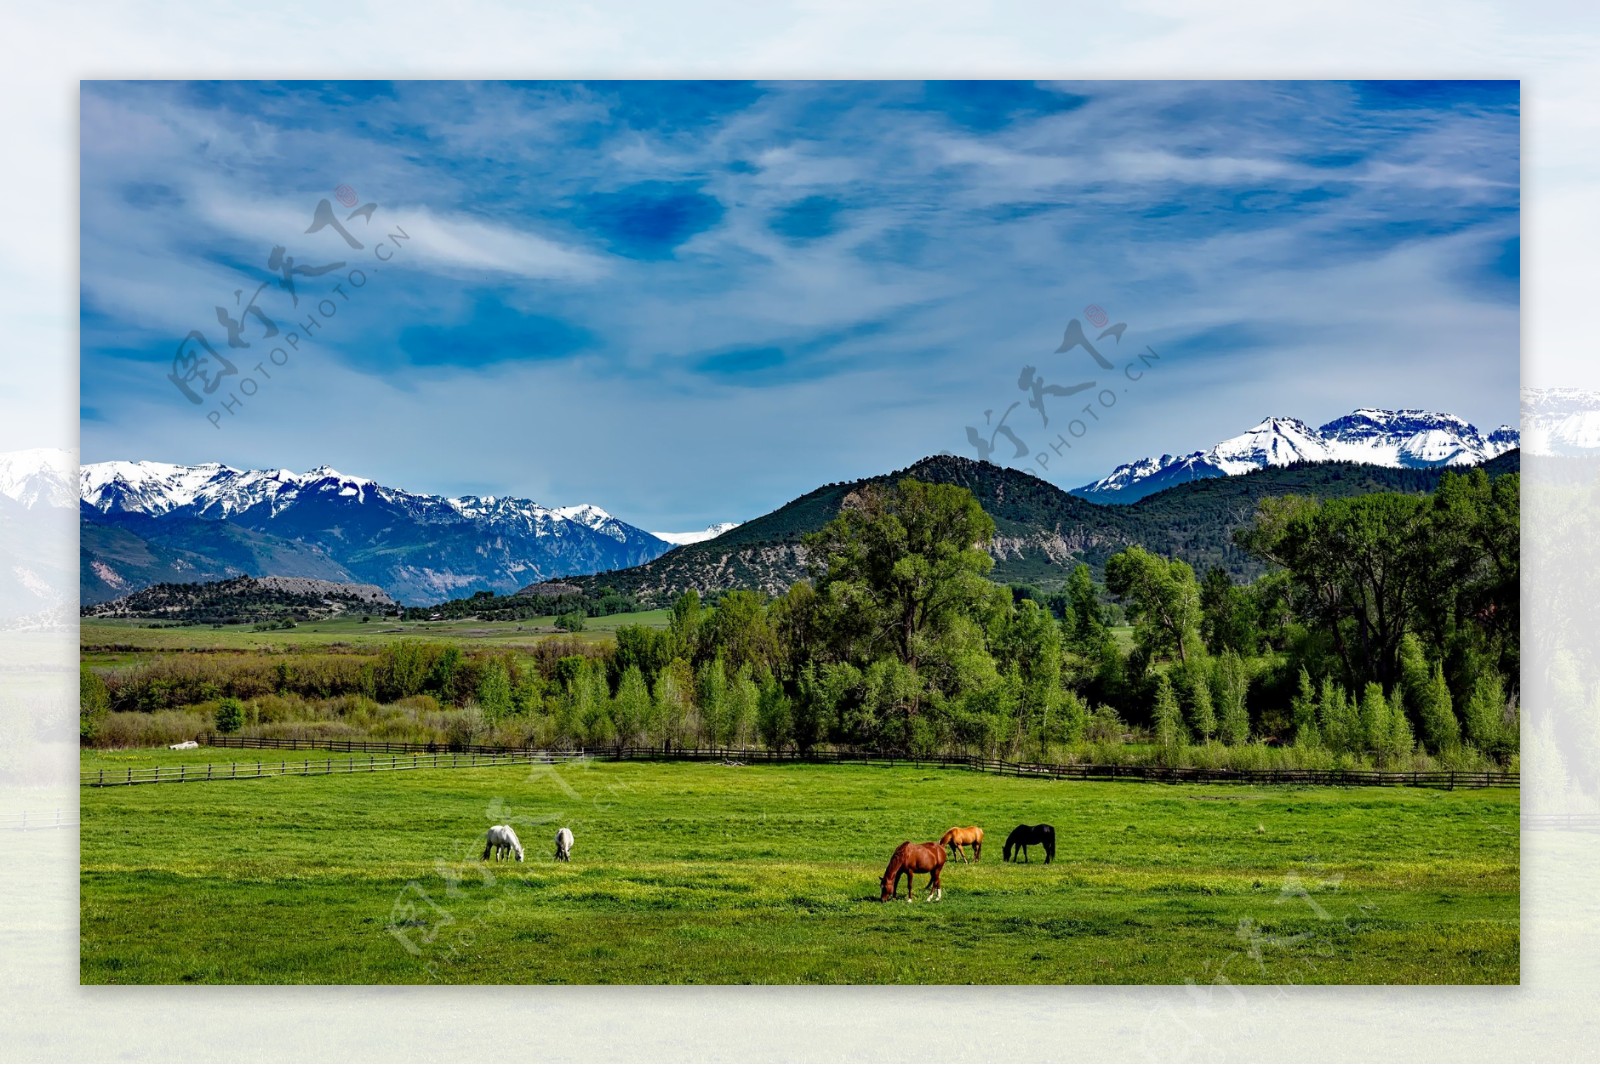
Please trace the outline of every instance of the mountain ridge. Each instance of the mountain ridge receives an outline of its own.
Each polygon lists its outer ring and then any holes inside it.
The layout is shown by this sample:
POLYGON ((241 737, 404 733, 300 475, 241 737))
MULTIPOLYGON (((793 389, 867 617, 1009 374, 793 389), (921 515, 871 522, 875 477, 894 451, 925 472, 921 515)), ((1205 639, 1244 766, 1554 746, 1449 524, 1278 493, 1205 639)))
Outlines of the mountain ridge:
POLYGON ((1109 475, 1070 490, 1073 494, 1099 502, 1131 503, 1171 485, 1199 479, 1238 475, 1263 468, 1305 462, 1349 462, 1393 468, 1424 468, 1478 465, 1521 445, 1518 430, 1504 424, 1486 435, 1457 415, 1414 409, 1389 410, 1371 407, 1358 409, 1315 428, 1297 418, 1270 415, 1242 433, 1200 450, 1178 455, 1150 456, 1117 466, 1109 475))
POLYGON ((80 592, 83 603, 99 602, 151 584, 216 579, 261 572, 377 585, 404 602, 434 602, 460 591, 482 588, 510 592, 530 581, 648 561, 672 546, 590 504, 552 508, 518 497, 472 496, 450 497, 408 492, 322 466, 299 475, 289 470, 242 470, 216 463, 185 465, 145 461, 96 463, 82 467, 79 477, 82 548, 80 592))

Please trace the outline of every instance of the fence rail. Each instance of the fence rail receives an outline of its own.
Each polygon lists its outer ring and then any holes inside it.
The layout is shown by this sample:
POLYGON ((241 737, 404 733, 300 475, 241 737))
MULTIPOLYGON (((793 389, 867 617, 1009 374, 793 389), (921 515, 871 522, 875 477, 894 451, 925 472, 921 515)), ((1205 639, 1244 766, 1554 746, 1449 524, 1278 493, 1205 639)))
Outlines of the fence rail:
POLYGON ((25 811, 20 814, 0 816, 0 831, 31 831, 75 827, 79 824, 74 811, 64 811, 58 807, 49 813, 42 813, 25 811))
POLYGON ((1522 826, 1527 829, 1560 829, 1581 831, 1600 832, 1600 815, 1593 814, 1552 813, 1554 814, 1525 814, 1522 819, 1522 826))
POLYGON ((615 747, 591 752, 465 744, 423 744, 337 739, 287 739, 264 737, 217 736, 208 741, 209 746, 234 749, 321 750, 370 755, 367 761, 322 759, 280 763, 283 769, 274 773, 271 766, 232 763, 83 772, 81 783, 88 786, 249 778, 278 775, 309 775, 419 768, 455 768, 536 762, 555 762, 583 757, 621 761, 683 761, 758 764, 805 762, 965 769, 1026 778, 1093 781, 1122 780, 1163 783, 1394 786, 1444 788, 1520 787, 1520 774, 1493 770, 1470 772, 1453 771, 1263 770, 1016 762, 963 754, 920 756, 825 750, 805 752, 742 748, 615 747))
POLYGON ((579 758, 581 754, 528 751, 513 751, 496 754, 440 751, 425 753, 420 751, 409 754, 369 755, 367 759, 311 759, 273 763, 262 762, 189 764, 135 768, 87 770, 80 773, 80 785, 91 787, 129 786, 143 784, 204 782, 292 776, 316 776, 408 770, 470 768, 526 764, 549 764, 579 758))

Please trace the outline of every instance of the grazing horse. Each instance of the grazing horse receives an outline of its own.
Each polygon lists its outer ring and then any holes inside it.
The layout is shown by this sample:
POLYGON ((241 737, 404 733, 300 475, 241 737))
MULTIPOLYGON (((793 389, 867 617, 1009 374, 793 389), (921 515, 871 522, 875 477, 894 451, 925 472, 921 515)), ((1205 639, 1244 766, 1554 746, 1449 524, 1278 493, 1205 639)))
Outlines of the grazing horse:
POLYGON ((1008 836, 1003 849, 1003 860, 1011 861, 1019 854, 1024 861, 1030 860, 1027 853, 1027 847, 1038 844, 1044 847, 1046 864, 1053 860, 1055 853, 1055 829, 1049 824, 1032 825, 1019 825, 1008 836))
POLYGON ((975 825, 968 827, 954 827, 947 831, 940 840, 940 845, 950 847, 953 856, 959 856, 962 861, 967 861, 963 845, 971 845, 973 849, 973 861, 980 861, 983 836, 983 830, 975 825))
POLYGON ((508 825, 495 825, 488 830, 482 860, 488 860, 492 855, 497 858, 509 857, 513 852, 518 863, 524 861, 524 852, 521 844, 513 829, 508 825))
POLYGON ((939 843, 929 842, 917 844, 906 840, 895 851, 881 880, 881 903, 897 896, 899 879, 903 874, 907 881, 907 903, 914 901, 914 873, 927 873, 931 875, 928 898, 930 902, 942 900, 941 872, 946 858, 945 847, 939 843))
POLYGON ((570 861, 570 854, 574 840, 572 832, 567 827, 560 828, 555 836, 556 847, 555 860, 564 861, 570 861))

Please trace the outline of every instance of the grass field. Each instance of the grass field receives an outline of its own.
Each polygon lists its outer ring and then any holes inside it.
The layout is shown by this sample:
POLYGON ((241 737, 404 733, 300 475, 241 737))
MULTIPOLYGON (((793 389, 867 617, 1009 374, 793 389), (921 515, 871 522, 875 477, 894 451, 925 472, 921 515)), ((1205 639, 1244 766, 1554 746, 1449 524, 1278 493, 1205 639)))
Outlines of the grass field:
MULTIPOLYGON (((1038 782, 944 769, 583 763, 555 769, 487 768, 82 790, 81 977, 84 983, 543 983, 1148 983, 1501 983, 1519 980, 1518 792, 1214 787, 1038 782), (977 822, 990 836, 980 865, 947 864, 943 902, 910 904, 878 904, 878 879, 895 844, 977 822), (1056 864, 1001 864, 1000 845, 1012 825, 1049 820, 1060 834, 1056 864), (528 862, 477 864, 484 827, 497 820, 519 827, 528 862), (572 863, 555 863, 550 840, 558 823, 577 835, 572 863)), ((83 756, 83 768, 217 760, 240 752, 140 752, 83 756)))
POLYGON ((116 665, 146 657, 145 652, 171 652, 193 650, 321 650, 341 645, 372 650, 399 639, 490 647, 515 647, 553 636, 603 642, 613 639, 617 627, 630 624, 665 628, 671 611, 651 610, 588 619, 583 632, 567 634, 555 628, 553 616, 517 621, 456 620, 432 622, 397 622, 392 618, 362 622, 356 617, 304 622, 289 630, 256 631, 252 625, 202 625, 150 628, 149 622, 124 619, 83 618, 79 637, 85 663, 96 665, 116 665))

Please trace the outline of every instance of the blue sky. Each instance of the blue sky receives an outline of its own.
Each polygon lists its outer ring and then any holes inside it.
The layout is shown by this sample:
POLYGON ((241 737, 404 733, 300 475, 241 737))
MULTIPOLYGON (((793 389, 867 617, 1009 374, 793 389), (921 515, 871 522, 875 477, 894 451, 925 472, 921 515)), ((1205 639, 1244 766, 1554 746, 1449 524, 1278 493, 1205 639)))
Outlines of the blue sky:
POLYGON ((943 450, 972 455, 967 426, 986 436, 1003 411, 1033 456, 1069 430, 1075 408, 1115 380, 1118 398, 1040 473, 1071 488, 1141 455, 1195 450, 1278 413, 1320 424, 1359 406, 1422 407, 1458 413, 1486 429, 1518 419, 1519 95, 1516 83, 1155 82, 1053 83, 83 83, 81 121, 81 447, 84 462, 122 458, 302 469, 323 464, 417 491, 523 495, 551 505, 593 502, 644 528, 677 529, 756 516, 820 484, 883 472, 943 450), (237 370, 194 404, 167 377, 190 329, 237 370), (1127 330, 1096 345, 1116 369, 1102 372, 1082 350, 1057 353, 1065 327, 1092 303, 1127 330), (1096 380, 1096 391, 1047 399, 1048 427, 1018 386, 1024 365, 1057 387, 1096 380), (294 274, 296 305, 269 260, 276 246, 309 273, 294 274), (1120 369, 1148 344, 1162 359, 1134 384, 1120 369), (359 250, 329 227, 306 233, 325 198, 359 250), (231 347, 217 308, 239 321, 241 347, 231 347), (262 318, 238 312, 256 290, 262 318), (324 299, 335 311, 302 328, 324 299))

